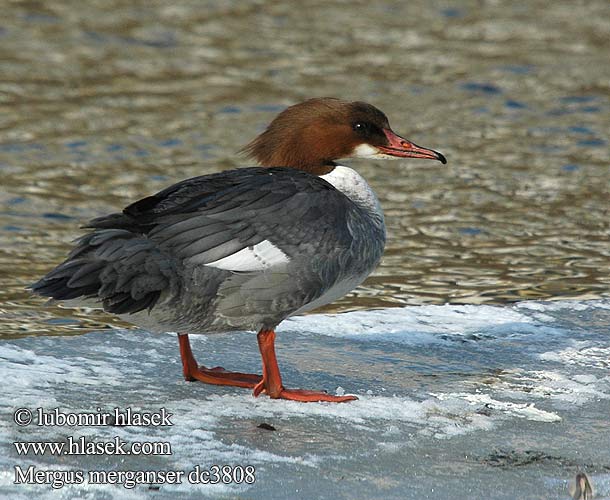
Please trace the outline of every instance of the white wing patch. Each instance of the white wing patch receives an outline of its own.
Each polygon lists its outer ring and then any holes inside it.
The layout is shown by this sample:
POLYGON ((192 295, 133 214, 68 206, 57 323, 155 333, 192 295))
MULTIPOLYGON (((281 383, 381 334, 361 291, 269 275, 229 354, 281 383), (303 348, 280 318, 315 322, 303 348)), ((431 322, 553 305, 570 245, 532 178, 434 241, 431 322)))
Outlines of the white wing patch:
POLYGON ((287 264, 290 260, 288 256, 280 249, 267 240, 265 240, 260 243, 243 249, 229 256, 204 264, 208 266, 224 270, 240 272, 264 271, 275 266, 287 264))

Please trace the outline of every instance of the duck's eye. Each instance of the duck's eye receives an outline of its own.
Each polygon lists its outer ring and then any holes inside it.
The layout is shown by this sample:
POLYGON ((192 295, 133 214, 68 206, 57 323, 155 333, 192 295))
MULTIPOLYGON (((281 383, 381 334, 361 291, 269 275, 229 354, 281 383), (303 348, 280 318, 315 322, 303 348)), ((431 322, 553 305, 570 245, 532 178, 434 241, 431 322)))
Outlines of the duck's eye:
POLYGON ((353 124, 353 130, 359 133, 364 134, 368 133, 370 131, 370 127, 367 123, 363 122, 357 122, 353 124))

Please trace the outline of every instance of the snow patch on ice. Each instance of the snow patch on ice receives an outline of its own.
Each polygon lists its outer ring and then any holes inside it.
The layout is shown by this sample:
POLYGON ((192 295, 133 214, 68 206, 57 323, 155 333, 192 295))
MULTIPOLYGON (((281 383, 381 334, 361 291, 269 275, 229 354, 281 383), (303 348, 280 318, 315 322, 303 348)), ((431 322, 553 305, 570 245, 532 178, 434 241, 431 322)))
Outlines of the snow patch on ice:
POLYGON ((386 341, 417 345, 455 340, 460 341, 482 338, 561 335, 567 334, 563 329, 543 324, 530 315, 520 312, 518 307, 505 307, 481 305, 446 305, 444 306, 423 306, 363 311, 331 315, 314 315, 291 318, 286 321, 283 328, 295 329, 305 333, 377 342, 386 341))
POLYGON ((575 342, 575 345, 556 351, 551 351, 540 354, 540 360, 549 361, 586 368, 596 368, 606 370, 610 369, 610 346, 598 346, 594 345, 590 342, 575 342))
POLYGON ((482 405, 486 409, 491 411, 495 410, 499 410, 503 412, 503 417, 515 416, 519 418, 524 418, 535 421, 548 422, 556 422, 561 421, 561 417, 554 413, 541 410, 535 407, 535 403, 516 403, 505 401, 500 401, 487 394, 458 393, 454 394, 439 394, 435 395, 441 400, 449 398, 460 398, 472 404, 482 405))

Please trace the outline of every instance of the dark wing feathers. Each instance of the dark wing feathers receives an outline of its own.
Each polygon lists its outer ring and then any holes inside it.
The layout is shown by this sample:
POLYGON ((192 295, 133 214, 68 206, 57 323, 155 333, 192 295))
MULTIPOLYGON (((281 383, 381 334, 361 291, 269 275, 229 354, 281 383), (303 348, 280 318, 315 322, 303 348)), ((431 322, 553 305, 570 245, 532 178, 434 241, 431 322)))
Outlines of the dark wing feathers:
POLYGON ((215 199, 232 193, 234 188, 239 187, 245 188, 253 178, 259 178, 266 173, 267 169, 254 167, 217 173, 188 179, 168 187, 156 194, 138 201, 125 208, 123 213, 130 216, 135 217, 142 221, 152 218, 173 213, 188 213, 193 211, 215 199))
POLYGON ((94 298, 102 301, 105 310, 119 314, 136 312, 154 306, 163 291, 171 288, 175 277, 175 269, 172 264, 153 242, 142 237, 128 232, 102 229, 88 234, 78 240, 77 245, 68 259, 30 287, 38 294, 60 300, 67 300, 79 298, 94 298))
POLYGON ((176 292, 180 278, 179 270, 189 258, 196 265, 221 259, 247 247, 268 240, 291 256, 304 252, 328 252, 349 247, 352 237, 347 219, 348 209, 358 209, 348 198, 318 177, 297 170, 284 168, 247 168, 188 179, 130 205, 121 212, 94 219, 86 226, 94 230, 79 239, 67 260, 32 286, 33 292, 60 300, 82 297, 92 297, 101 300, 106 310, 116 313, 131 313, 153 307, 164 291, 176 292))
POLYGON ((127 218, 138 212, 138 221, 143 221, 141 229, 162 248, 182 259, 197 257, 197 262, 211 262, 228 256, 242 249, 268 240, 283 250, 292 250, 295 254, 303 244, 322 240, 317 236, 324 234, 324 243, 345 248, 351 244, 351 233, 347 230, 346 211, 355 207, 349 199, 318 177, 294 169, 274 168, 270 169, 252 168, 232 171, 192 179, 171 187, 156 195, 154 201, 148 200, 145 205, 132 204, 126 211, 127 218), (201 182, 211 176, 215 187, 224 186, 211 194, 209 187, 201 182))

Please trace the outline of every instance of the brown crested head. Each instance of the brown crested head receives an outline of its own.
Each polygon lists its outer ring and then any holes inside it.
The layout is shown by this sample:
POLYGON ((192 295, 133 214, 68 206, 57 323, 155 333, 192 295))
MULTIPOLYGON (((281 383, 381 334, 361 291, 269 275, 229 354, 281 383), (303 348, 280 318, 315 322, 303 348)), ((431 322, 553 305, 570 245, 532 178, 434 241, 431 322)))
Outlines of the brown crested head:
POLYGON ((350 102, 332 98, 314 98, 289 107, 278 115, 270 124, 267 129, 241 151, 257 160, 262 167, 292 167, 320 175, 327 173, 334 168, 334 161, 341 158, 355 157, 368 158, 394 158, 411 157, 436 159, 446 164, 445 158, 440 153, 420 147, 395 134, 391 129, 386 115, 375 107, 365 102, 350 102))

